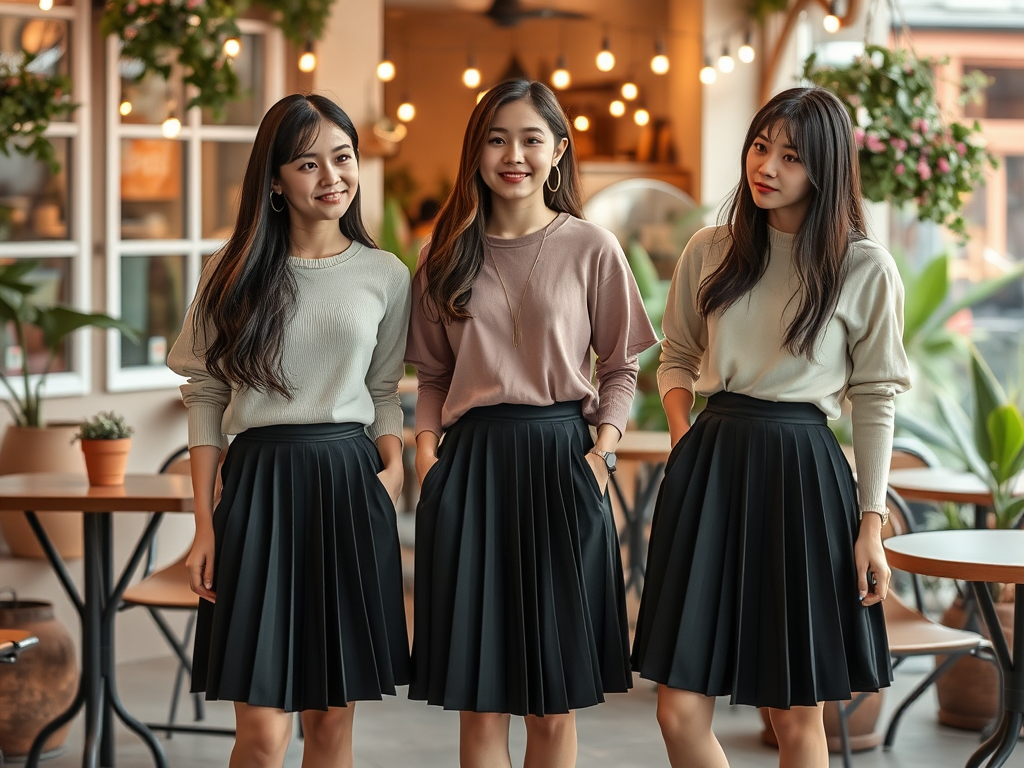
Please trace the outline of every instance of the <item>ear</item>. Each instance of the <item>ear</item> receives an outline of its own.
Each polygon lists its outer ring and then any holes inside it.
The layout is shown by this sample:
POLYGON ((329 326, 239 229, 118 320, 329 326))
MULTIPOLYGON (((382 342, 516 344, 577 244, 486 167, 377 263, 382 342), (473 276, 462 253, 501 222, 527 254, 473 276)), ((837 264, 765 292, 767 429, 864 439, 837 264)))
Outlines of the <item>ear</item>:
POLYGON ((283 194, 279 182, 279 180, 275 178, 271 180, 271 184, 270 186, 272 193, 283 194))
POLYGON ((557 146, 553 158, 553 167, 557 165, 563 155, 568 148, 569 144, 568 138, 563 137, 557 146))

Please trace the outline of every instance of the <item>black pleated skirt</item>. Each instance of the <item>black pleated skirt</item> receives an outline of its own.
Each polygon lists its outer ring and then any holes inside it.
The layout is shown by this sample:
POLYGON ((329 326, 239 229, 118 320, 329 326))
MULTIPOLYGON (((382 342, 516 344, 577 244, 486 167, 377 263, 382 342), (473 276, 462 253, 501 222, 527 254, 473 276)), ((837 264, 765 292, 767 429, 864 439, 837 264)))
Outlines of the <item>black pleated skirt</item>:
POLYGON ((732 703, 782 708, 850 698, 852 692, 875 691, 890 684, 892 672, 881 604, 865 608, 859 601, 853 545, 859 528, 855 487, 850 468, 821 411, 812 404, 768 402, 730 392, 711 396, 708 405, 670 454, 653 521, 645 583, 631 661, 641 676, 672 687, 713 696, 730 695, 732 703))
POLYGON ((548 406, 500 405, 472 409, 447 431, 439 449, 439 459, 423 480, 416 522, 415 619, 411 697, 453 710, 541 715, 565 713, 602 702, 606 692, 625 692, 631 685, 623 577, 616 532, 607 495, 603 494, 584 456, 593 444, 578 402, 548 406))
POLYGON ((359 424, 272 425, 248 430, 234 439, 222 468, 223 496, 213 515, 215 538, 214 585, 216 604, 201 599, 196 631, 191 689, 211 700, 229 700, 290 711, 323 710, 357 700, 378 699, 408 682, 409 659, 400 554, 393 503, 375 474, 383 468, 376 448, 359 424))

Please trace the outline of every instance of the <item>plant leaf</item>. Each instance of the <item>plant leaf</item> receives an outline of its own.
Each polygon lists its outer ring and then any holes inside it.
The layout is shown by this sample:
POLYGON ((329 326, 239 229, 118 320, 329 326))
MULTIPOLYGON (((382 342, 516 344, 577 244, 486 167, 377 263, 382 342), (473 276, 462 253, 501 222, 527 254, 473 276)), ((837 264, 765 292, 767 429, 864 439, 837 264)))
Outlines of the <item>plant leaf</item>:
POLYGON ((989 429, 989 420, 994 411, 1006 403, 1006 397, 1000 385, 976 348, 971 349, 971 371, 974 415, 973 424, 975 437, 974 444, 985 463, 990 465, 996 460, 989 429))
POLYGON ((1016 498, 1007 504, 999 513, 998 518, 1001 528, 1020 528, 1024 518, 1016 519, 1024 507, 1024 496, 1016 498))
POLYGON ((1015 464, 1024 450, 1024 418, 1014 404, 1006 403, 993 410, 989 417, 986 425, 991 447, 992 455, 989 463, 996 481, 1001 484, 1013 477, 1015 464))
POLYGON ((627 260, 632 271, 640 293, 645 299, 655 295, 659 288, 660 279, 653 261, 646 250, 638 240, 633 239, 629 242, 627 250, 627 260))
POLYGON ((962 310, 985 300, 1009 285, 1024 278, 1024 262, 1015 265, 1004 274, 998 277, 972 284, 970 288, 958 299, 952 302, 927 320, 925 326, 921 329, 921 333, 928 334, 945 324, 953 315, 962 310))
POLYGON ((992 473, 986 462, 981 458, 972 438, 971 421, 967 415, 954 400, 944 393, 939 392, 937 397, 940 415, 947 426, 955 441, 956 451, 966 463, 969 470, 980 478, 994 491, 992 473))
POLYGON ((951 433, 942 431, 931 422, 898 409, 895 416, 895 425, 898 430, 905 430, 932 446, 941 449, 958 456, 963 454, 951 433))
POLYGON ((919 334, 946 299, 949 290, 948 267, 948 257, 944 254, 930 261, 921 273, 915 277, 911 285, 906 286, 904 314, 904 344, 909 345, 919 334))
POLYGON ((139 333, 134 327, 121 320, 102 313, 83 313, 60 306, 37 309, 36 317, 31 320, 43 330, 44 342, 51 352, 56 352, 62 342, 68 335, 81 328, 88 327, 119 330, 132 341, 138 341, 139 333))

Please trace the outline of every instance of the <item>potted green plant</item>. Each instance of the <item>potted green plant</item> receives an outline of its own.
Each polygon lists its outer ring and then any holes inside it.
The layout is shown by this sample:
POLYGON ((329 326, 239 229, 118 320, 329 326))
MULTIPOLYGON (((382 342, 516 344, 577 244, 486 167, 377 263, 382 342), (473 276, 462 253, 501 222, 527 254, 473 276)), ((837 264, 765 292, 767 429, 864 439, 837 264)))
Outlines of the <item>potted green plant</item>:
POLYGON ((54 174, 59 170, 53 147, 44 134, 52 121, 62 117, 68 118, 78 106, 71 101, 71 80, 65 75, 49 75, 37 71, 33 65, 35 57, 23 52, 21 57, 0 57, 0 154, 9 155, 12 149, 23 155, 33 157, 48 164, 54 174))
POLYGON ((85 461, 90 484, 100 486, 123 485, 133 428, 127 425, 123 416, 112 411, 101 411, 80 425, 74 439, 80 441, 85 461))

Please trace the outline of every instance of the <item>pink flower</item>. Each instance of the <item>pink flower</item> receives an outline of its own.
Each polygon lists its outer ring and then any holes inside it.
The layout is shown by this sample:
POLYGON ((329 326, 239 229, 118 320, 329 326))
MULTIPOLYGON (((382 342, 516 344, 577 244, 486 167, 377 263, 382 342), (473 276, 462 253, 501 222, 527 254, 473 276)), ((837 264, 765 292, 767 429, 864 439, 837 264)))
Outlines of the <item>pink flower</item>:
POLYGON ((150 0, 138 0, 139 5, 144 6, 146 6, 150 5, 150 0))
POLYGON ((125 13, 130 16, 135 14, 137 10, 137 7, 135 3, 130 3, 124 7, 125 13))
POLYGON ((875 153, 881 153, 885 151, 886 145, 877 134, 870 132, 866 133, 866 146, 869 151, 875 153))
POLYGON ((902 176, 905 172, 905 167, 904 163, 900 162, 894 168, 894 172, 896 176, 902 176))
POLYGON ((900 152, 905 152, 908 147, 908 142, 901 138, 895 138, 891 140, 892 145, 900 152))
POLYGON ((861 100, 858 95, 854 94, 848 97, 848 103, 855 108, 861 106, 861 100))
POLYGON ((909 139, 910 144, 916 147, 922 146, 923 142, 922 136, 918 133, 912 133, 909 139))
POLYGON ((932 172, 927 163, 923 160, 918 162, 917 168, 918 174, 922 181, 927 181, 932 177, 932 172))
POLYGON ((865 139, 865 130, 859 126, 854 129, 856 143, 859 148, 863 148, 865 139))
POLYGON ((949 173, 950 169, 950 165, 948 161, 945 157, 939 157, 937 161, 937 166, 938 170, 942 173, 949 173))
POLYGON ((188 9, 192 10, 200 6, 202 0, 187 0, 187 5, 186 3, 188 9))
POLYGON ((967 152, 967 148, 964 142, 957 142, 956 147, 957 152, 961 157, 965 156, 967 152))
POLYGON ((137 31, 135 27, 129 27, 125 29, 124 35, 126 40, 131 40, 136 37, 137 31))

